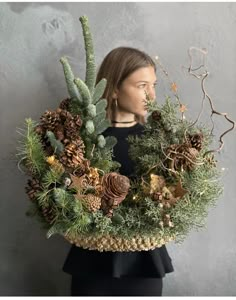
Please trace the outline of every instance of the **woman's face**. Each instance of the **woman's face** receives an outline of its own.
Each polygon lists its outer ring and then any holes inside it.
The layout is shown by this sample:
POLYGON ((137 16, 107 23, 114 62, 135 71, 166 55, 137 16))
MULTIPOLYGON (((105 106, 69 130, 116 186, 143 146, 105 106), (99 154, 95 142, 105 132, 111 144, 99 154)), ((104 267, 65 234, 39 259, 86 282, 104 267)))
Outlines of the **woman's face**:
POLYGON ((139 69, 135 71, 130 75, 122 82, 121 86, 114 95, 117 99, 119 112, 122 114, 131 113, 136 115, 145 116, 147 112, 145 106, 146 96, 145 91, 153 101, 156 97, 155 89, 156 81, 157 80, 154 68, 151 66, 147 66, 149 67, 144 67, 139 69))

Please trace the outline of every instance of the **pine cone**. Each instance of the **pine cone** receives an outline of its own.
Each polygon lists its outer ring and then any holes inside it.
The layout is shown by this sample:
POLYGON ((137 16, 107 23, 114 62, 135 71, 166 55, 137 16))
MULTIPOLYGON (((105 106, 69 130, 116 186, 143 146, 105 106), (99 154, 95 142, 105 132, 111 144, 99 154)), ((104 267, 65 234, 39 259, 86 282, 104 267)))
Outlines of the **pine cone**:
POLYGON ((38 179, 34 178, 31 180, 30 178, 27 183, 29 185, 25 187, 26 192, 31 201, 35 201, 36 199, 36 193, 40 191, 42 191, 42 186, 41 188, 40 181, 38 179))
POLYGON ((67 119, 64 124, 64 128, 66 135, 66 137, 70 139, 70 140, 74 140, 78 135, 78 128, 75 123, 73 119, 67 119))
POLYGON ((130 182, 128 177, 119 174, 114 172, 112 172, 103 176, 102 181, 103 194, 102 199, 102 208, 107 215, 111 216, 112 214, 112 208, 114 208, 118 206, 125 198, 128 193, 128 191, 130 187, 130 182))
POLYGON ((199 151, 201 151, 203 144, 202 146, 203 142, 203 135, 202 133, 198 133, 193 135, 188 135, 188 136, 187 140, 189 144, 190 144, 192 148, 194 148, 199 151))
POLYGON ((64 128, 62 124, 60 124, 55 128, 55 132, 54 133, 57 140, 62 141, 64 140, 65 136, 64 132, 64 128))
POLYGON ((79 131, 82 125, 82 121, 79 115, 77 115, 73 118, 68 118, 65 120, 64 127, 66 134, 67 138, 73 140, 77 137, 79 136, 79 131))
POLYGON ((78 168, 82 163, 84 159, 84 153, 83 148, 84 150, 82 139, 81 141, 81 147, 79 147, 75 144, 73 142, 67 145, 64 149, 60 157, 60 162, 66 167, 74 169, 78 168))
POLYGON ((60 117, 58 113, 54 111, 46 111, 41 117, 41 124, 45 130, 54 131, 54 130, 60 123, 60 117))
POLYGON ((42 125, 37 125, 34 129, 35 132, 41 136, 44 136, 46 132, 46 131, 42 125))
POLYGON ((69 98, 65 98, 67 99, 62 100, 59 106, 59 108, 61 108, 63 110, 67 110, 68 112, 70 101, 71 103, 71 99, 69 98))
POLYGON ((85 195, 81 197, 80 198, 84 206, 91 212, 95 212, 100 209, 101 205, 101 198, 96 196, 92 194, 89 194, 85 195))
POLYGON ((168 163, 168 168, 175 171, 184 170, 191 170, 194 168, 196 159, 198 153, 197 149, 193 148, 190 148, 189 144, 185 143, 186 144, 174 144, 169 147, 168 148, 166 154, 171 159, 167 159, 168 163))
POLYGON ((47 222, 50 224, 52 224, 54 220, 55 216, 54 211, 53 213, 53 208, 50 206, 43 206, 45 207, 41 207, 41 210, 42 214, 47 222))
POLYGON ((81 127, 83 123, 81 117, 79 115, 75 115, 77 116, 74 116, 74 121, 78 128, 82 128, 81 127))
POLYGON ((57 111, 60 117, 61 123, 65 124, 64 123, 65 121, 69 119, 70 120, 74 119, 73 118, 72 114, 69 112, 69 111, 58 108, 57 111))
POLYGON ((156 121, 160 121, 161 119, 161 113, 158 111, 156 110, 152 112, 152 116, 151 114, 153 120, 156 121))

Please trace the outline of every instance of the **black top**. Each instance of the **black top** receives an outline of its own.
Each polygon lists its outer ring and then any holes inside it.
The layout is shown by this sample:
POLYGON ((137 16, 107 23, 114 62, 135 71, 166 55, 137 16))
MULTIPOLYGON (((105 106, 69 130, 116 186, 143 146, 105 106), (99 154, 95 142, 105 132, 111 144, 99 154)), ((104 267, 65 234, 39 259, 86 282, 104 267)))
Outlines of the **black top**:
MULTIPOLYGON (((154 277, 159 278, 165 276, 165 273, 169 273, 174 271, 170 257, 165 246, 148 251, 124 252, 115 252, 109 251, 105 252, 101 252, 94 250, 87 250, 73 245, 63 266, 63 271, 70 274, 85 277, 118 277, 147 277, 151 278, 154 277)), ((128 148, 129 146, 126 138, 130 135, 140 135, 143 131, 143 126, 138 123, 131 127, 110 127, 102 134, 105 136, 115 136, 117 139, 117 143, 114 148, 114 157, 113 159, 121 163, 120 173, 129 177, 134 171, 134 165, 128 155, 128 148)))

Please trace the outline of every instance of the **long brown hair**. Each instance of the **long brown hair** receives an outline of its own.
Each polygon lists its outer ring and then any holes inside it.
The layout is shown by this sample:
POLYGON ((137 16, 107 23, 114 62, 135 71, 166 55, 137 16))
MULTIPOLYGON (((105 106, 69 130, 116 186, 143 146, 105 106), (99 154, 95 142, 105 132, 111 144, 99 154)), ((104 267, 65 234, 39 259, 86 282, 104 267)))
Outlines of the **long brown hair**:
MULTIPOLYGON (((108 119, 111 120, 115 109, 115 102, 112 96, 113 92, 120 87, 123 81, 132 73, 138 69, 144 67, 152 66, 156 73, 156 66, 152 58, 144 52, 139 50, 135 48, 127 47, 118 47, 109 52, 106 56, 101 64, 97 74, 96 83, 97 83, 103 78, 107 78, 107 85, 102 98, 106 98, 108 102, 106 110, 108 119)), ((135 117, 138 122, 144 124, 144 117, 137 115, 135 117)))

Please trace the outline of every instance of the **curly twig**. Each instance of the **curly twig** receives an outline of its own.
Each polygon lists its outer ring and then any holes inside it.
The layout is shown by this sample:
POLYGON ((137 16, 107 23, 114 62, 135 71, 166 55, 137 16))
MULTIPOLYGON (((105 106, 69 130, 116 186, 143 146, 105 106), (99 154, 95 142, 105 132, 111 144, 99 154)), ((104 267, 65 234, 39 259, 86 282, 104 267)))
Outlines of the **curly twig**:
MULTIPOLYGON (((192 69, 192 58, 190 54, 190 50, 194 49, 198 49, 199 51, 203 52, 202 50, 194 47, 191 47, 188 52, 190 57, 190 66, 188 69, 189 74, 194 76, 199 79, 201 79, 201 87, 203 94, 202 106, 201 111, 197 118, 195 122, 189 126, 193 126, 199 119, 203 109, 203 104, 206 98, 208 99, 210 105, 211 111, 211 120, 213 124, 213 126, 211 131, 211 135, 214 129, 214 123, 212 117, 214 114, 222 116, 224 116, 226 120, 232 124, 232 126, 220 135, 219 141, 220 143, 219 147, 217 149, 213 149, 205 152, 203 156, 204 157, 208 154, 214 152, 218 152, 222 149, 224 145, 223 136, 224 136, 235 128, 235 121, 231 120, 226 113, 219 112, 215 110, 213 106, 213 102, 211 98, 206 91, 205 86, 205 80, 209 73, 207 70, 205 73, 198 75, 194 74, 195 69, 192 69)), ((206 54, 206 51, 204 51, 204 54, 206 54)))

